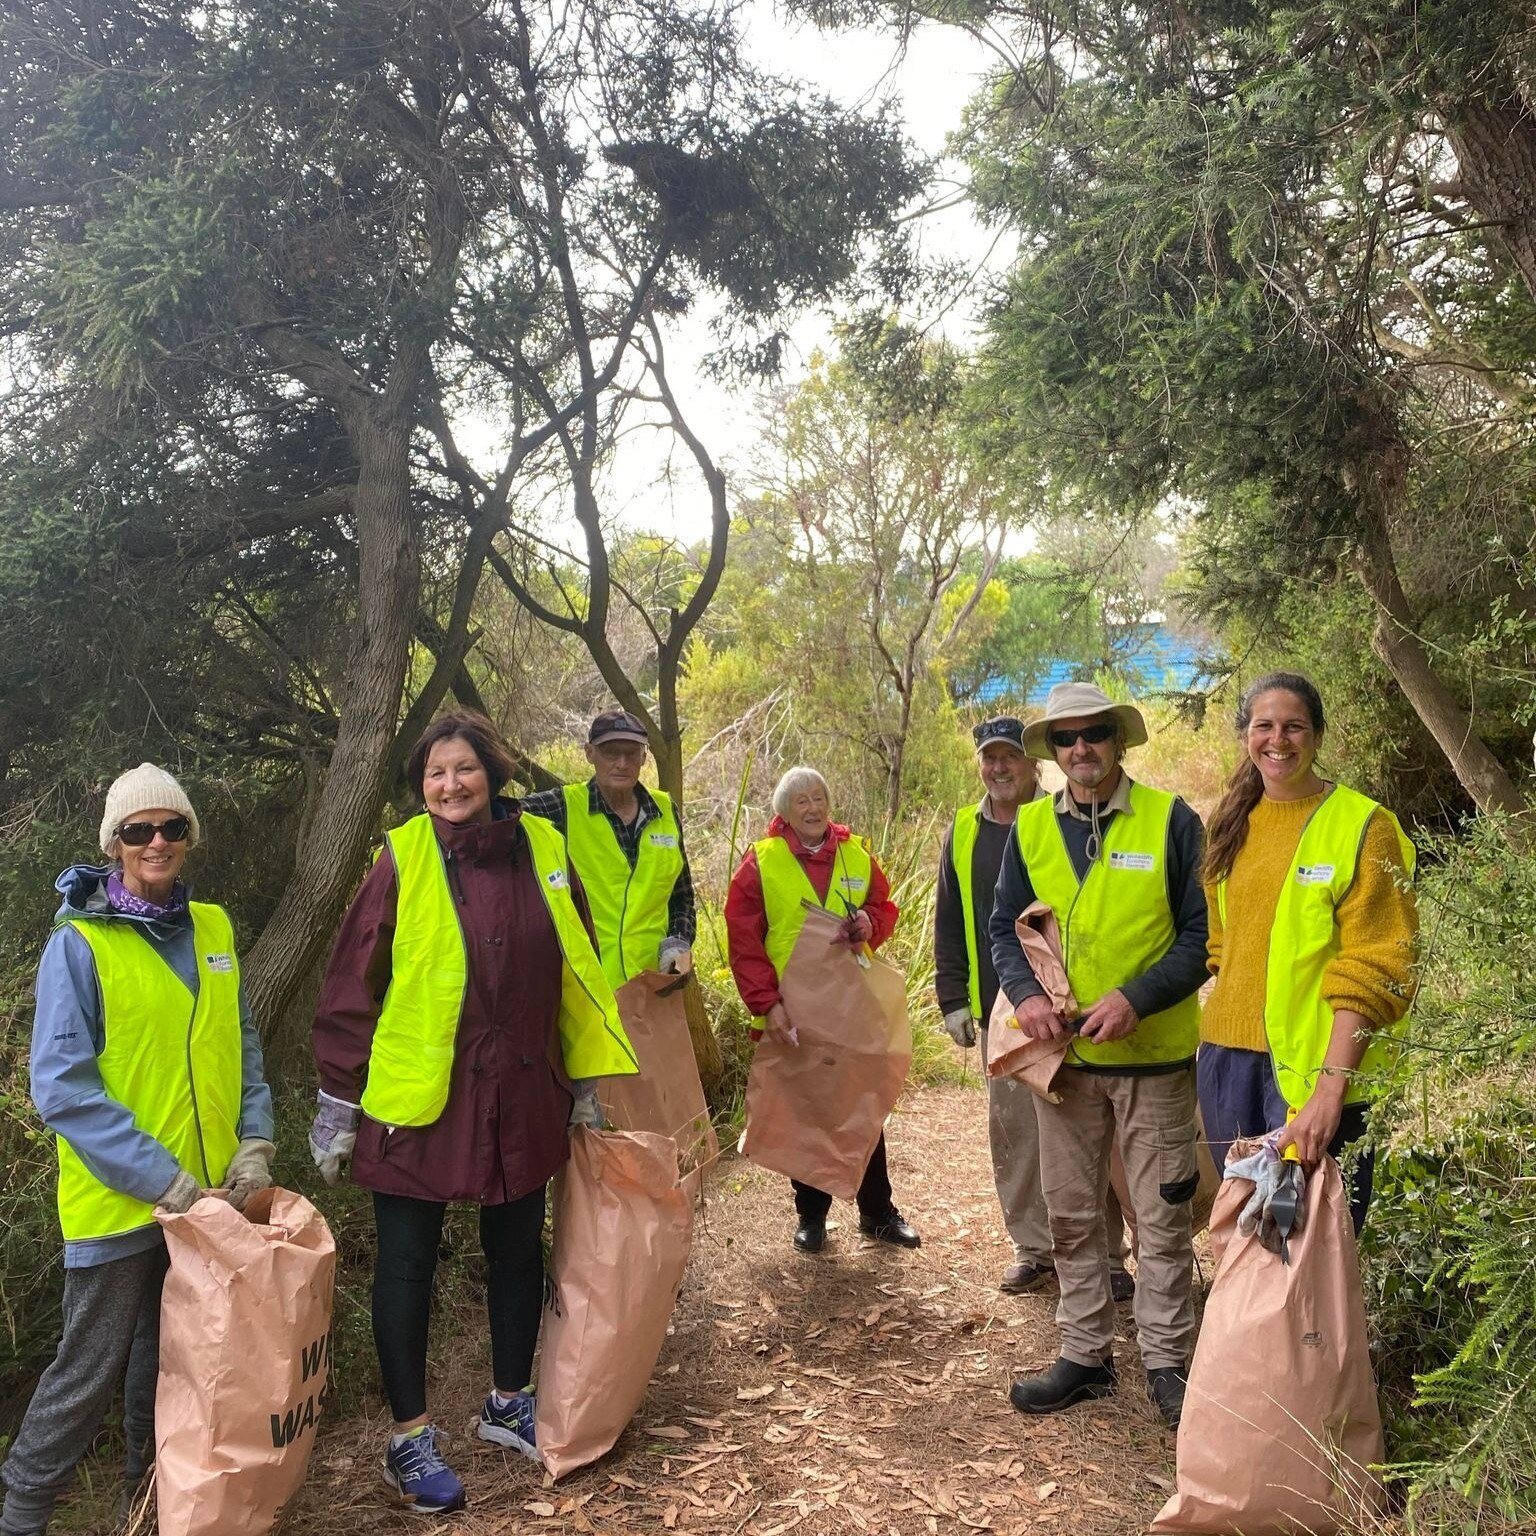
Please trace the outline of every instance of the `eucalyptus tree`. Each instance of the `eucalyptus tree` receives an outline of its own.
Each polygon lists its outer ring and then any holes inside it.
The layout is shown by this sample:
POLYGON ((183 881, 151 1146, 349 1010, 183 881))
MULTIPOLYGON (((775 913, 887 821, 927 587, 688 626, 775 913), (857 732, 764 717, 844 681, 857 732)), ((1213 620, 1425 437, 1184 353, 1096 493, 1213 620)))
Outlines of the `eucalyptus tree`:
MULTIPOLYGON (((575 611, 600 667, 611 588, 593 479, 625 399, 647 371, 676 429, 658 346, 664 323, 712 294, 735 306, 744 323, 722 345, 745 359, 769 357, 785 310, 856 282, 861 259, 916 184, 917 169, 889 124, 842 111, 754 68, 743 52, 733 6, 641 0, 629 5, 508 0, 321 0, 317 3, 15 0, 0 19, 0 302, 23 441, 11 443, 11 473, 49 476, 59 519, 91 524, 94 474, 125 443, 161 484, 148 501, 127 481, 103 530, 114 581, 130 589, 147 545, 201 592, 246 581, 310 547, 316 575, 297 614, 267 600, 224 605, 220 624, 276 695, 313 694, 302 745, 309 780, 289 874, 249 955, 252 1002, 269 1025, 317 960, 356 877, 411 733, 450 688, 469 693, 474 598, 485 563, 530 595, 517 499, 540 472, 563 476, 585 537, 590 579, 575 611), (470 417, 491 425, 494 458, 460 447, 470 417)), ((227 702, 195 699, 161 734, 174 745, 227 702)), ((716 514, 718 548, 680 624, 695 620, 724 551, 724 513, 716 514)), ((695 438, 711 499, 724 489, 695 438)), ((45 743, 52 723, 43 709, 30 726, 45 743)))

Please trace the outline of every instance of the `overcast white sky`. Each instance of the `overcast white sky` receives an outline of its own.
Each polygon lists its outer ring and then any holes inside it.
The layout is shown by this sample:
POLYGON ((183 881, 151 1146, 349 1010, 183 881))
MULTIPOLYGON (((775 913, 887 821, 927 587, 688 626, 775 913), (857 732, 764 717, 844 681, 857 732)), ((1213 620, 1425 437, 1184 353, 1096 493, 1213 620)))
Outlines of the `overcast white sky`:
MULTIPOLYGON (((909 135, 922 150, 938 155, 994 56, 972 38, 953 28, 925 25, 903 50, 892 35, 870 30, 825 35, 812 27, 787 23, 770 0, 758 0, 748 7, 748 45, 753 56, 775 73, 798 79, 846 104, 870 107, 886 99, 896 103, 909 135)), ((730 392, 698 370, 698 361, 710 343, 703 320, 673 329, 668 348, 669 373, 691 425, 740 486, 757 423, 759 399, 752 391, 730 392)), ((707 533, 709 509, 702 485, 694 475, 679 475, 671 487, 660 484, 664 444, 661 434, 639 434, 628 439, 610 485, 627 487, 621 510, 626 521, 688 540, 707 533)), ((987 265, 996 237, 976 224, 963 204, 923 219, 918 231, 923 246, 980 267, 987 265)), ((807 314, 792 329, 793 345, 785 376, 790 383, 802 373, 812 350, 829 342, 832 316, 807 314)), ((944 333, 961 340, 969 333, 973 305, 963 299, 938 322, 944 333)), ((681 452, 674 461, 681 468, 687 456, 681 452)))

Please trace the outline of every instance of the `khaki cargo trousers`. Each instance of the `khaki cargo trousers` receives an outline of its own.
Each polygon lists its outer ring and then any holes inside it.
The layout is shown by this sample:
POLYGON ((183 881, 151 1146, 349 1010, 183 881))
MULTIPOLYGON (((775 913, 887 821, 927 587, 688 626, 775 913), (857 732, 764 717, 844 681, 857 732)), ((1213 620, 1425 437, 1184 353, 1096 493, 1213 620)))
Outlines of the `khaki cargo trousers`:
POLYGON ((1122 1075, 1067 1068, 1056 1078, 1061 1104, 1037 1100, 1041 1173, 1060 1295, 1057 1312, 1062 1356, 1086 1367, 1110 1360, 1114 1349, 1115 1311, 1110 1289, 1110 1253, 1104 1215, 1111 1146, 1117 1135, 1137 1224, 1138 1264, 1134 1314, 1144 1367, 1188 1366, 1195 1344, 1191 1202, 1198 1182, 1194 1064, 1165 1074, 1122 1075))
MULTIPOLYGON (((1051 1228, 1041 1177, 1040 1137, 1036 1109, 1038 1098, 1024 1083, 1007 1077, 986 1079, 989 1145, 995 1185, 1004 1224, 1014 1249, 1014 1262, 1049 1267, 1053 1266, 1051 1228)), ((1104 1207, 1112 1268, 1123 1269, 1128 1247, 1122 1210, 1112 1188, 1106 1192, 1104 1207)), ((983 1031, 982 1062, 986 1059, 985 1035, 983 1031)))

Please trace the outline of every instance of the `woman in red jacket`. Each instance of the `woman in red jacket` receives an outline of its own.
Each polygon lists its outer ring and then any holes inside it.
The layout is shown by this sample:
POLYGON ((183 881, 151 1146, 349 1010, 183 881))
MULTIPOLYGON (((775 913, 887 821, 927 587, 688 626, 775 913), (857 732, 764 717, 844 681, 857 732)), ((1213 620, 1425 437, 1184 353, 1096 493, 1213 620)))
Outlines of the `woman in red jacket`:
MULTIPOLYGON (((877 948, 891 935, 899 915, 884 874, 874 857, 853 841, 849 828, 830 820, 830 794, 824 777, 814 769, 800 765, 785 772, 772 794, 773 815, 765 840, 782 839, 823 906, 848 912, 847 942, 877 948), (849 874, 856 848, 859 866, 867 857, 869 874, 849 874)), ((764 1032, 794 1044, 794 1029, 779 992, 780 970, 770 955, 770 923, 756 846, 748 849, 731 882, 725 907, 730 965, 739 994, 752 1015, 763 1022, 754 1039, 764 1032)), ((908 1248, 920 1247, 920 1236, 902 1217, 892 1201, 883 1134, 871 1157, 857 1195, 861 1231, 875 1239, 908 1248)), ((831 1195, 792 1179, 798 1222, 794 1245, 808 1254, 822 1250, 831 1195)))

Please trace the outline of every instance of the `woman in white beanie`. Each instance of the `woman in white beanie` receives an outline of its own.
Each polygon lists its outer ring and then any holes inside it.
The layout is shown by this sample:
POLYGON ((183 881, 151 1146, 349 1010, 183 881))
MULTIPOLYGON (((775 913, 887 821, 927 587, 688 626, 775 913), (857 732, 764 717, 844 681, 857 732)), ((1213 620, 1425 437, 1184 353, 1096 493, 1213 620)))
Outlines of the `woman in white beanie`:
POLYGON ((64 1241, 64 1332, 54 1361, 42 1376, 0 1473, 7 1488, 0 1529, 4 1536, 40 1536, 125 1378, 126 1470, 131 1490, 151 1458, 160 1296, 167 1258, 154 1210, 186 1211, 207 1188, 223 1188, 237 1208, 271 1182, 273 1116, 259 1042, 242 994, 230 920, 219 906, 191 901, 179 877, 188 851, 199 840, 198 816, 172 775, 147 762, 119 777, 109 789, 99 837, 108 865, 73 865, 55 883, 63 899, 39 968, 31 1059, 31 1096, 55 1138, 59 1157, 58 1206, 64 1241))

